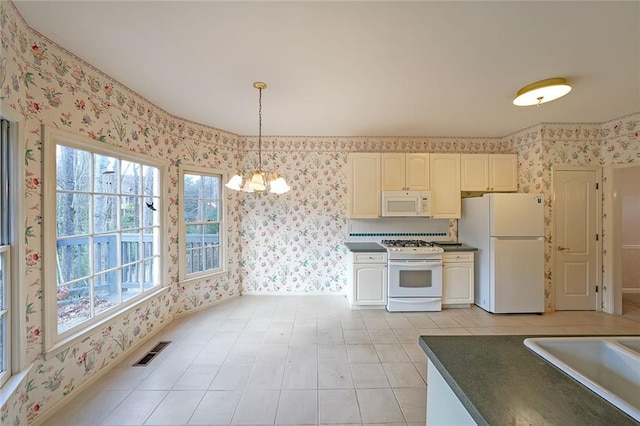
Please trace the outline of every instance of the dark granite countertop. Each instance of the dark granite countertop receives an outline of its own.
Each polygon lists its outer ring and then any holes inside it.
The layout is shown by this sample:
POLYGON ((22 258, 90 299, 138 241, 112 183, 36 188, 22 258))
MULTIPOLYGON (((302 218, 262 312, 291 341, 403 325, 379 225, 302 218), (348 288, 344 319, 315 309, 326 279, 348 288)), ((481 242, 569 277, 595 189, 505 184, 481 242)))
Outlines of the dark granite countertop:
POLYGON ((477 251, 478 249, 467 245, 462 243, 446 242, 442 242, 434 241, 434 245, 435 244, 444 249, 445 252, 460 252, 477 251))
POLYGON ((419 344, 473 418, 480 425, 628 425, 639 424, 630 417, 529 350, 523 343, 524 339, 534 336, 420 336, 419 344))
POLYGON ((387 252, 386 248, 377 243, 365 242, 344 242, 345 246, 352 252, 387 252))

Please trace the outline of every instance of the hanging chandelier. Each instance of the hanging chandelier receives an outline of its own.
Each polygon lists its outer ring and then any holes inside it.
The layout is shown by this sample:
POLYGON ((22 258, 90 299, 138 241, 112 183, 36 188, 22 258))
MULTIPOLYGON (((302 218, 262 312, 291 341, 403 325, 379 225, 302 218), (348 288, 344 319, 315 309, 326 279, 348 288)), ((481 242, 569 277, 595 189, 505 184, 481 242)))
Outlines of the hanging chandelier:
POLYGON ((283 194, 289 191, 290 187, 283 178, 275 170, 264 170, 262 166, 261 147, 262 106, 262 90, 268 86, 263 82, 254 82, 253 87, 259 90, 259 111, 258 158, 258 165, 254 172, 250 174, 245 178, 240 170, 225 184, 226 187, 235 190, 252 193, 254 192, 261 193, 265 191, 277 194, 283 194))

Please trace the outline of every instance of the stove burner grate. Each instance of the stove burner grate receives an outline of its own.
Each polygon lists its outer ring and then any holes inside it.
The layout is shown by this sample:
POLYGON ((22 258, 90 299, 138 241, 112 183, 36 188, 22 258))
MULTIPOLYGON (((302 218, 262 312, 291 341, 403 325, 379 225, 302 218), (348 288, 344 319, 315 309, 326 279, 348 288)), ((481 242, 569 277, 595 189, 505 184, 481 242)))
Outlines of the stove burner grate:
POLYGON ((381 240, 381 244, 387 247, 434 247, 434 243, 421 240, 381 240))

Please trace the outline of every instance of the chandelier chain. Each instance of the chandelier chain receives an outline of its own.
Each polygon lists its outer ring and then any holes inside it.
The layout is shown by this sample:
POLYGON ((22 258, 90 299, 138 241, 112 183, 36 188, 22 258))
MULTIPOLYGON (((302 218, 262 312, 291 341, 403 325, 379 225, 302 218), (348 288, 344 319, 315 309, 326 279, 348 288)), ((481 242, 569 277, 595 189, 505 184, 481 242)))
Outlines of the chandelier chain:
POLYGON ((259 141, 258 139, 259 147, 259 165, 257 169, 262 170, 261 146, 261 138, 262 116, 262 87, 259 87, 259 141))

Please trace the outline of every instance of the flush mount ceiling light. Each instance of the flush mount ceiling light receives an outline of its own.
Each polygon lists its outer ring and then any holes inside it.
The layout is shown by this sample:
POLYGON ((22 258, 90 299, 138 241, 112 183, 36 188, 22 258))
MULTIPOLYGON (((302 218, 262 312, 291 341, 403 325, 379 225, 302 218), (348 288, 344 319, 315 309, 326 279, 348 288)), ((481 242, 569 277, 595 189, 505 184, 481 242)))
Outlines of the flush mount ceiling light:
POLYGON ((567 94, 571 91, 571 87, 564 78, 552 78, 543 80, 527 85, 518 91, 514 100, 513 99, 513 104, 517 106, 530 106, 534 105, 539 106, 544 103, 552 101, 561 97, 567 94))
POLYGON ((252 86, 259 90, 259 133, 258 138, 259 158, 256 170, 245 178, 240 170, 224 185, 228 188, 235 190, 253 193, 254 192, 260 193, 267 191, 277 194, 282 194, 289 191, 290 187, 286 182, 284 178, 280 176, 276 171, 262 169, 261 143, 262 107, 262 91, 267 87, 266 83, 260 82, 254 82, 252 86))

